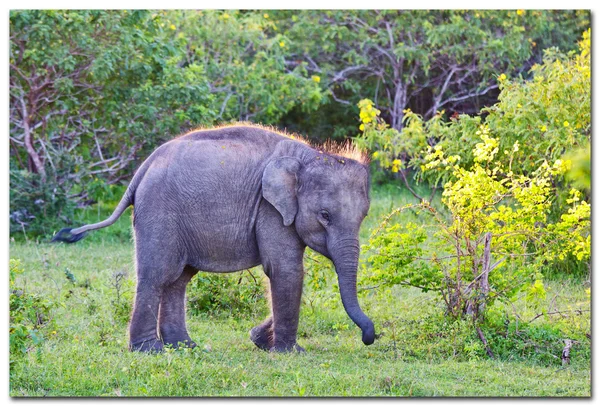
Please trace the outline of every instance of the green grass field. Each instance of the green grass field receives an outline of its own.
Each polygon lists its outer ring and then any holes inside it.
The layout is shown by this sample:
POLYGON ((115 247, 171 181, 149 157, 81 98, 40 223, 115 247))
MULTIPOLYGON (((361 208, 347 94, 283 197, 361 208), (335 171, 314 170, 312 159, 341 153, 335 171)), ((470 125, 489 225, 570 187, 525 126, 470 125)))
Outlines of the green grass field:
MULTIPOLYGON (((332 293, 323 306, 323 299, 311 302, 315 292, 306 289, 299 330, 299 342, 308 352, 304 354, 271 354, 257 349, 248 338, 248 331, 267 315, 267 302, 262 294, 249 300, 242 297, 243 286, 253 279, 245 277, 239 286, 240 273, 220 277, 230 282, 218 295, 240 296, 224 307, 214 306, 203 312, 199 307, 188 308, 188 330, 199 346, 192 350, 171 350, 155 355, 132 353, 127 350, 127 325, 135 288, 135 277, 129 215, 125 215, 113 227, 93 233, 80 243, 68 246, 23 241, 11 243, 10 257, 20 261, 23 272, 16 277, 15 286, 22 291, 42 297, 51 304, 51 309, 38 328, 41 338, 27 341, 26 352, 11 355, 10 396, 392 396, 591 396, 590 340, 583 334, 590 331, 589 304, 582 278, 572 277, 547 281, 547 303, 560 308, 585 308, 583 312, 572 311, 571 316, 541 317, 528 324, 507 324, 505 331, 487 330, 486 334, 496 355, 495 359, 488 359, 477 336, 467 324, 447 322, 434 294, 406 288, 395 288, 386 294, 373 290, 360 298, 363 308, 384 335, 371 346, 362 345, 359 331, 344 313, 339 296, 332 293), (569 330, 578 341, 571 351, 572 364, 563 367, 560 360, 562 340, 569 330), (235 305, 245 303, 244 311, 235 305)), ((371 213, 365 222, 362 237, 366 239, 377 220, 391 208, 414 202, 413 197, 390 186, 374 190, 371 213)), ((80 221, 94 222, 105 217, 109 211, 102 208, 82 211, 80 221)), ((518 300, 514 305, 523 319, 532 319, 537 312, 518 300)), ((255 269, 252 274, 260 280, 261 270, 255 269)))

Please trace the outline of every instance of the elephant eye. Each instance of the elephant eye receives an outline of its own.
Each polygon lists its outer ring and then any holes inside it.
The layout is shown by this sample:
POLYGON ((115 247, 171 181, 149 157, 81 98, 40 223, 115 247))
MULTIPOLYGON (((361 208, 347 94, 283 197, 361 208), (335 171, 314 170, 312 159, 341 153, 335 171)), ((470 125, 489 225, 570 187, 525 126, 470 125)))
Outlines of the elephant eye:
POLYGON ((320 213, 320 217, 328 224, 331 220, 330 213, 325 210, 321 210, 320 213))

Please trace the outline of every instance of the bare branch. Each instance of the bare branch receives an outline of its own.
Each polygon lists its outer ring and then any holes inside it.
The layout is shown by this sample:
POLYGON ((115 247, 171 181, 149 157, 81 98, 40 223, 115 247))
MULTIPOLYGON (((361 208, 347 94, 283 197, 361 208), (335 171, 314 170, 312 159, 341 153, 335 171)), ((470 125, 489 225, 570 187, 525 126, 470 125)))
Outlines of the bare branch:
POLYGON ((351 105, 352 103, 346 100, 340 99, 337 97, 332 88, 329 88, 330 92, 334 100, 340 103, 347 105, 351 105))
POLYGON ((321 68, 318 65, 308 54, 304 54, 304 58, 305 58, 309 61, 312 66, 312 70, 320 73, 322 72, 321 68))
POLYGON ((398 173, 399 172, 403 180, 405 185, 411 194, 419 200, 419 202, 421 202, 425 200, 425 199, 416 193, 410 186, 408 182, 405 174, 403 169, 399 169, 398 173))
POLYGON ((363 65, 354 65, 356 66, 351 66, 344 69, 335 74, 331 81, 332 84, 343 80, 346 79, 346 75, 353 72, 359 71, 365 68, 365 66, 363 65))
POLYGON ((221 119, 223 115, 228 102, 232 95, 234 95, 234 92, 229 92, 231 93, 228 93, 223 102, 221 106, 220 112, 218 116, 217 115, 217 119, 221 119))
POLYGON ((462 96, 449 98, 440 103, 439 106, 440 107, 449 103, 454 102, 460 101, 479 96, 481 96, 487 93, 491 90, 499 88, 497 84, 494 84, 480 91, 473 92, 462 96))
MULTIPOLYGON (((63 115, 67 113, 68 112, 67 108, 59 111, 53 111, 49 113, 45 116, 37 123, 33 126, 29 128, 29 132, 34 131, 39 128, 51 117, 55 115, 63 115)), ((18 134, 20 135, 12 136, 16 139, 20 139, 24 138, 25 134, 18 134)), ((18 124, 17 122, 13 121, 13 123, 21 128, 24 128, 24 124, 18 124)), ((23 118, 23 122, 25 121, 23 118)))

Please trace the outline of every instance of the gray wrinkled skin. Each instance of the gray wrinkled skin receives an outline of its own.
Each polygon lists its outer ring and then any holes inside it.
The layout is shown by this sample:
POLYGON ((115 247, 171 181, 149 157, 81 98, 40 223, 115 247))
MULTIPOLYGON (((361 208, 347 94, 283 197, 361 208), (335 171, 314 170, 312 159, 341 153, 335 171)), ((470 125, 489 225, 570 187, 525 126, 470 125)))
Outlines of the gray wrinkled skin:
POLYGON ((78 240, 85 232, 112 224, 129 205, 134 205, 134 220, 137 279, 135 304, 130 325, 130 349, 140 351, 160 351, 165 344, 195 346, 188 334, 185 321, 185 291, 187 283, 199 270, 218 273, 239 271, 262 264, 270 283, 272 315, 250 332, 250 338, 259 348, 272 351, 303 351, 296 341, 303 280, 303 256, 306 245, 332 260, 337 271, 343 304, 350 318, 361 328, 363 342, 368 345, 375 340, 374 324, 360 309, 356 294, 356 280, 359 252, 358 234, 360 226, 369 209, 369 181, 367 168, 357 161, 317 151, 305 143, 258 127, 234 126, 193 132, 162 145, 145 161, 135 175, 121 202, 111 217, 100 223, 60 232, 55 239, 69 242, 78 240))

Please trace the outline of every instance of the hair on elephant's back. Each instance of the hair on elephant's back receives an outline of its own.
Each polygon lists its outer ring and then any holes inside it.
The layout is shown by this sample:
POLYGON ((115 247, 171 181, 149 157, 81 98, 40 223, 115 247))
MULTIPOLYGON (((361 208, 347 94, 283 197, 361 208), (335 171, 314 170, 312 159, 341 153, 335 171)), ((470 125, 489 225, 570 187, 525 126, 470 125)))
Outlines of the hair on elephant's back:
POLYGON ((251 135, 255 136, 258 134, 265 136, 274 135, 297 141, 304 144, 310 145, 309 141, 302 136, 295 133, 290 133, 285 130, 281 130, 273 126, 259 124, 248 122, 237 122, 208 127, 199 127, 177 137, 178 138, 188 137, 194 139, 204 139, 208 138, 221 139, 234 135, 240 136, 251 135))
POLYGON ((330 155, 354 160, 364 165, 368 165, 370 161, 368 153, 360 149, 350 141, 343 142, 341 143, 329 140, 322 144, 317 144, 310 141, 305 137, 296 133, 291 133, 269 125, 265 125, 247 122, 237 122, 211 127, 200 127, 195 129, 176 138, 176 139, 187 138, 193 140, 206 140, 211 139, 218 140, 229 139, 233 136, 236 137, 255 139, 257 135, 261 135, 265 137, 281 137, 295 141, 305 145, 317 151, 330 155))

